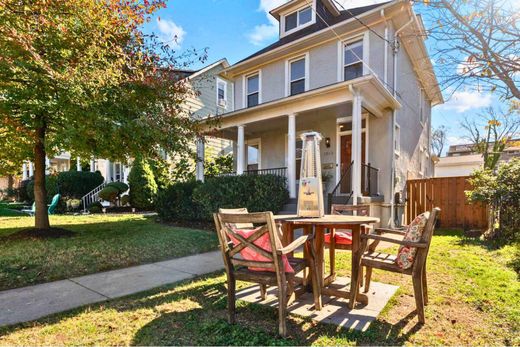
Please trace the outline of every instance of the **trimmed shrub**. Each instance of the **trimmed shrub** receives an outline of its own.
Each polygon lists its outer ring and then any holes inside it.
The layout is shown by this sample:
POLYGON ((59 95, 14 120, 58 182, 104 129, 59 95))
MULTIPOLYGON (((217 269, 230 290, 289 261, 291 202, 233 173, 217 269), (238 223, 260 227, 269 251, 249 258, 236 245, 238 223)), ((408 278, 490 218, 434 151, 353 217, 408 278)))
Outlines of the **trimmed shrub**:
POLYGON ((204 219, 203 210, 203 206, 193 200, 193 193, 195 189, 200 187, 203 183, 193 180, 189 181, 175 183, 159 193, 156 206, 159 216, 166 221, 191 220, 199 220, 204 219))
POLYGON ((159 157, 150 159, 148 161, 153 173, 156 184, 159 191, 165 189, 172 184, 171 176, 169 170, 169 163, 165 160, 159 157))
POLYGON ((122 196, 120 202, 121 200, 121 206, 125 206, 129 205, 130 201, 130 196, 127 194, 126 194, 122 196))
POLYGON ((106 187, 113 187, 117 189, 119 193, 119 195, 125 193, 129 188, 129 187, 126 183, 122 182, 110 182, 112 183, 108 183, 106 187))
POLYGON ((130 189, 130 202, 133 207, 144 210, 154 209, 157 193, 157 185, 155 181, 153 173, 147 161, 142 158, 136 158, 133 163, 131 171, 128 178, 130 189))
POLYGON ((66 208, 67 211, 74 211, 80 208, 81 204, 81 200, 79 199, 67 199, 69 200, 65 200, 66 208))
POLYGON ((104 179, 99 171, 94 172, 76 171, 68 171, 66 172, 60 172, 58 175, 58 182, 60 194, 65 197, 70 198, 79 199, 103 183, 104 179))
POLYGON ((88 208, 89 212, 93 214, 96 213, 101 213, 102 211, 103 206, 102 205, 99 201, 95 202, 94 202, 88 206, 88 208))
MULTIPOLYGON (((58 194, 58 176, 56 175, 47 175, 45 178, 45 183, 47 191, 47 203, 50 204, 54 195, 58 194)), ((34 201, 34 181, 32 180, 27 184, 26 189, 26 191, 29 198, 29 201, 34 201)))
POLYGON ((114 203, 116 202, 119 195, 119 191, 116 187, 107 185, 107 186, 102 189, 99 193, 99 197, 104 200, 109 202, 114 203))

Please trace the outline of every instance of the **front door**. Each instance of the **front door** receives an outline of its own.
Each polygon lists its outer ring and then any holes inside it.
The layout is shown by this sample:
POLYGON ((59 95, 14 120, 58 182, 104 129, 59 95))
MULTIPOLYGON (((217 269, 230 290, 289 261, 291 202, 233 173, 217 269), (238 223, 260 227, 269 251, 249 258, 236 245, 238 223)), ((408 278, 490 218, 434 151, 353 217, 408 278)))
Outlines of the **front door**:
MULTIPOLYGON (((346 170, 348 170, 351 164, 352 160, 352 137, 351 133, 346 135, 342 135, 340 141, 340 179, 345 174, 346 170)), ((352 190, 351 180, 347 178, 341 181, 340 193, 344 194, 349 194, 352 190)), ((366 134, 364 131, 362 134, 362 164, 365 164, 366 160, 366 134)), ((363 182, 364 178, 362 174, 362 187, 364 186, 363 182)), ((351 172, 347 175, 351 177, 351 172)))

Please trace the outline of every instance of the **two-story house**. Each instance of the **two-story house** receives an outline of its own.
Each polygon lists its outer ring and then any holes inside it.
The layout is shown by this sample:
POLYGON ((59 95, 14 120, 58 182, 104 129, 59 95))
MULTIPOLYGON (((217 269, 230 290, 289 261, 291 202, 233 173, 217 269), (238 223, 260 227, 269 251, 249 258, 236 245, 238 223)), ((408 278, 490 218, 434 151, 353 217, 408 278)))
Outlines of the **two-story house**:
MULTIPOLYGON (((279 23, 279 40, 222 71, 221 76, 231 82, 233 93, 233 108, 221 115, 219 127, 207 130, 213 135, 233 141, 236 174, 271 173, 286 175, 291 199, 295 202, 301 162, 301 133, 312 130, 322 133, 321 154, 326 193, 330 193, 333 202, 370 203, 373 215, 379 215, 383 224, 390 223, 395 219, 394 198, 396 193, 404 193, 406 178, 432 176, 432 164, 429 151, 432 106, 442 103, 443 99, 425 45, 425 31, 420 16, 416 15, 409 1, 393 1, 381 4, 349 9, 339 8, 333 0, 291 0, 269 12, 279 23)), ((203 179, 200 169, 198 178, 203 179)), ((203 147, 198 152, 203 156, 203 147)))

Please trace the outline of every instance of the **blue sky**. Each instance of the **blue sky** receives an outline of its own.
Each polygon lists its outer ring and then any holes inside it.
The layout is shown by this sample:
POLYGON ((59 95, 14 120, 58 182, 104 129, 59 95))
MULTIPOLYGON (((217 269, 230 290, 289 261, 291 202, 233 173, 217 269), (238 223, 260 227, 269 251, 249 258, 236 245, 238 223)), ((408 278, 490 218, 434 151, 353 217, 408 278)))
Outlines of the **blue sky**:
MULTIPOLYGON (((167 8, 158 12, 147 26, 145 30, 155 32, 165 40, 173 42, 173 38, 177 37, 178 50, 199 49, 208 48, 208 55, 207 64, 225 57, 232 64, 277 40, 277 30, 276 21, 268 14, 269 10, 285 2, 284 0, 171 0, 167 4, 167 8)), ((495 96, 471 91, 459 90, 444 104, 433 109, 432 121, 434 128, 444 124, 449 128, 448 143, 454 144, 467 142, 460 128, 460 121, 467 117, 475 117, 479 112, 483 112, 486 107, 501 104, 495 96)), ((381 2, 376 0, 340 0, 345 6, 354 7, 381 2)), ((201 64, 192 66, 195 69, 200 68, 201 64)))

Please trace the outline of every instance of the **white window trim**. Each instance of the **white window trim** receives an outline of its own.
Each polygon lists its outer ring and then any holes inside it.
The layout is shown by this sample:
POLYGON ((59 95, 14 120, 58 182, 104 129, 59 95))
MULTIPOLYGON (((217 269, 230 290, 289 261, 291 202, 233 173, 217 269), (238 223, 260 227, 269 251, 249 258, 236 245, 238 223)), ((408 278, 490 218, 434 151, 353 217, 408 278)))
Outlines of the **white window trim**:
POLYGON ((363 71, 363 75, 367 75, 371 72, 368 68, 369 64, 369 49, 370 45, 369 40, 369 33, 370 32, 366 31, 361 34, 352 37, 345 40, 338 41, 337 46, 338 53, 337 70, 337 82, 344 82, 344 59, 345 45, 354 43, 358 41, 362 41, 363 57, 362 61, 363 71))
POLYGON ((302 60, 300 59, 305 59, 305 88, 304 92, 307 92, 310 88, 310 56, 309 52, 304 53, 306 54, 296 56, 288 59, 285 62, 285 97, 291 96, 290 91, 290 86, 292 81, 290 79, 290 64, 295 61, 302 60))
POLYGON ((424 113, 424 102, 423 97, 424 95, 423 90, 420 86, 419 89, 419 117, 420 123, 424 129, 425 124, 424 113))
POLYGON ((304 28, 316 23, 316 0, 313 0, 311 6, 307 3, 295 9, 295 8, 292 9, 280 15, 280 38, 284 37, 304 28), (297 15, 297 23, 296 27, 288 31, 285 30, 285 21, 286 17, 294 13, 306 8, 307 7, 311 7, 311 21, 302 25, 299 25, 299 15, 297 15))
POLYGON ((216 79, 216 100, 217 106, 226 109, 228 108, 228 91, 227 93, 228 86, 228 82, 218 77, 216 79), (218 94, 219 88, 218 90, 219 83, 223 83, 224 85, 224 101, 226 102, 226 106, 224 107, 220 106, 219 101, 219 92, 218 94))
POLYGON ((426 166, 425 168, 426 162, 425 151, 423 146, 420 146, 419 165, 419 175, 423 177, 425 176, 426 166))
POLYGON ((395 142, 391 145, 393 146, 395 155, 398 157, 400 156, 401 145, 400 141, 401 135, 401 128, 399 124, 397 123, 395 123, 395 128, 397 129, 394 129, 395 139, 394 138, 395 142), (397 143, 397 148, 395 148, 396 146, 397 143))
POLYGON ((262 70, 260 69, 253 72, 243 75, 242 84, 242 98, 243 108, 248 108, 247 99, 248 94, 247 93, 247 82, 248 78, 253 76, 258 75, 259 81, 258 95, 259 94, 258 100, 258 104, 259 106, 262 102, 262 70))
MULTIPOLYGON (((258 158, 257 156, 258 164, 258 170, 261 170, 262 168, 262 162, 261 158, 262 148, 261 138, 255 138, 253 139, 245 140, 246 150, 249 145, 258 145, 258 158)), ((246 152, 246 156, 248 162, 249 159, 248 156, 248 152, 246 152)), ((246 170, 248 164, 246 161, 246 170)))

